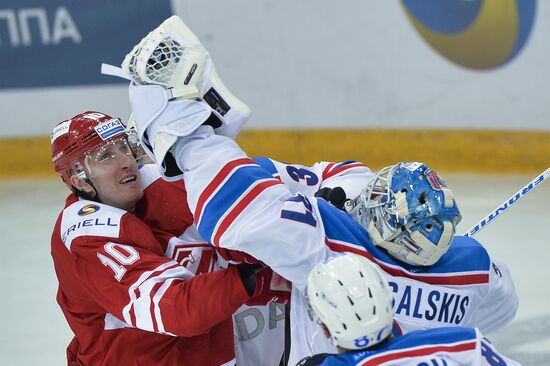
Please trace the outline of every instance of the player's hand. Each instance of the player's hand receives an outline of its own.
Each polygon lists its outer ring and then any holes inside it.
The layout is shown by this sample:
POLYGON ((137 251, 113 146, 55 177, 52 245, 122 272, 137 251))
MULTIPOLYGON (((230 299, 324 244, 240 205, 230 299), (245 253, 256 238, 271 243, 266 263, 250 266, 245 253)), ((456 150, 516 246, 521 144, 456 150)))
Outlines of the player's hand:
POLYGON ((242 263, 249 264, 262 264, 261 262, 252 256, 244 252, 236 250, 231 250, 223 248, 216 247, 216 251, 218 255, 224 259, 232 264, 238 264, 242 263))
POLYGON ((287 305, 290 301, 291 285, 287 280, 276 274, 268 267, 256 265, 241 264, 237 266, 244 286, 251 298, 246 303, 247 306, 265 305, 270 302, 274 302, 287 305))
POLYGON ((290 282, 289 282, 274 272, 268 267, 263 267, 255 272, 256 286, 254 292, 250 300, 245 303, 250 306, 259 305, 265 305, 271 302, 282 304, 287 304, 290 302, 291 286, 290 282))
POLYGON ((345 212, 344 205, 347 199, 345 191, 341 187, 337 187, 331 188, 326 187, 317 191, 314 195, 315 197, 319 197, 329 202, 339 209, 345 212))

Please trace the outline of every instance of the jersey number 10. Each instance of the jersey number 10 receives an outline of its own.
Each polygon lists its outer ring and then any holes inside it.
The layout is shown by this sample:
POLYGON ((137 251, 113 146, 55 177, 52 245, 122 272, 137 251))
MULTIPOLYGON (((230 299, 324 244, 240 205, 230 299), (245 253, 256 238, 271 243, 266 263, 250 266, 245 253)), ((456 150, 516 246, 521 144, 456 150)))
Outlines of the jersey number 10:
POLYGON ((130 246, 110 242, 106 244, 105 243, 104 248, 105 252, 113 258, 111 258, 100 253, 97 253, 97 255, 102 264, 110 268, 114 271, 116 280, 120 282, 122 278, 126 271, 125 265, 130 265, 136 262, 140 258, 139 254, 136 249, 130 246))

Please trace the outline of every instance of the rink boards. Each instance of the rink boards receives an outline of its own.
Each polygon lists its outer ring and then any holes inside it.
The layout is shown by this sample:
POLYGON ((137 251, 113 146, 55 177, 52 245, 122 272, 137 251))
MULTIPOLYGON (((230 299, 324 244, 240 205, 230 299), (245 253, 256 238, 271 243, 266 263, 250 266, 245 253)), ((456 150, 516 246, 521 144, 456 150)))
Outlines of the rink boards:
MULTIPOLYGON (((265 130, 243 130, 237 140, 243 149, 251 156, 267 156, 282 161, 307 165, 319 160, 332 161, 359 160, 368 165, 374 170, 398 161, 422 161, 441 171, 450 172, 495 173, 522 173, 535 174, 546 169, 549 165, 550 149, 550 132, 542 131, 455 130, 361 129, 343 129, 265 130)), ((50 159, 50 142, 48 137, 21 137, 23 138, 0 139, 0 178, 17 177, 47 176, 54 174, 50 159)))

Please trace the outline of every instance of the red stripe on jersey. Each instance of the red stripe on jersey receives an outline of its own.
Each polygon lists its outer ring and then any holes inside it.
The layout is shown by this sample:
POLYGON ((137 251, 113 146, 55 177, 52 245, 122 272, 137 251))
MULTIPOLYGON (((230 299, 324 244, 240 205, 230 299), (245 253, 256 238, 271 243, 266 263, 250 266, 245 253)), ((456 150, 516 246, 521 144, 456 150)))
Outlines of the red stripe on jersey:
POLYGON ((276 179, 270 180, 264 181, 258 184, 247 193, 238 203, 225 217, 216 231, 213 237, 213 241, 214 245, 219 246, 219 241, 221 237, 232 223, 234 222, 236 218, 257 196, 261 193, 268 188, 272 186, 284 184, 276 179))
MULTIPOLYGON (((137 327, 137 318, 134 310, 135 308, 135 301, 133 301, 131 306, 129 310, 130 320, 131 321, 130 325, 135 327, 136 325, 137 327)), ((136 288, 134 291, 135 296, 136 294, 136 298, 139 298, 140 294, 140 292, 139 288, 136 288)))
POLYGON ((476 341, 468 341, 470 342, 453 345, 442 345, 432 346, 416 349, 399 351, 389 354, 382 355, 368 359, 363 362, 358 364, 359 366, 363 366, 380 365, 381 363, 393 360, 403 359, 409 357, 421 356, 430 355, 437 352, 461 352, 476 349, 476 341))
POLYGON ((326 179, 326 175, 330 173, 329 172, 335 164, 336 163, 329 163, 325 168, 322 173, 322 178, 323 180, 326 179))
POLYGON ((248 158, 243 158, 234 160, 226 164, 218 173, 203 191, 199 197, 196 208, 195 213, 195 222, 198 223, 204 206, 206 202, 214 192, 235 168, 240 165, 256 165, 252 159, 248 158))
POLYGON ((160 332, 157 321, 155 311, 155 305, 153 299, 155 295, 159 289, 163 284, 163 282, 160 282, 155 284, 151 290, 150 295, 151 300, 150 307, 150 312, 152 321, 153 329, 154 332, 158 333, 160 332))
POLYGON ((213 263, 214 262, 213 257, 214 250, 210 250, 208 251, 204 251, 202 252, 200 261, 197 270, 195 274, 200 274, 209 272, 210 270, 211 263, 213 263))
POLYGON ((399 335, 403 335, 403 331, 401 327, 397 321, 397 320, 394 319, 393 321, 393 325, 394 327, 392 328, 396 329, 399 335))
POLYGON ((207 247, 211 247, 211 245, 205 242, 203 243, 187 243, 183 242, 185 243, 174 245, 174 248, 198 248, 207 247))
POLYGON ((335 252, 351 252, 362 256, 365 257, 371 261, 376 263, 376 261, 372 255, 365 249, 361 247, 361 248, 356 247, 330 241, 329 239, 325 237, 325 243, 329 248, 335 252))
POLYGON ((327 179, 336 175, 346 170, 360 167, 367 168, 363 163, 356 162, 358 163, 347 164, 334 169, 328 172, 326 168, 324 172, 323 173, 323 179, 327 179))
MULTIPOLYGON (((158 276, 164 272, 172 269, 179 266, 178 262, 171 265, 163 269, 152 272, 149 276, 142 280, 136 287, 133 292, 135 296, 134 300, 130 299, 131 305, 129 310, 129 314, 131 319, 131 325, 136 326, 136 322, 135 305, 136 301, 141 297, 141 293, 139 287, 151 279, 158 276)), ((154 294, 150 295, 152 301, 154 294)), ((130 287, 135 285, 137 283, 133 283, 130 287)))
POLYGON ((464 285, 483 284, 489 282, 489 273, 475 274, 447 275, 434 276, 430 275, 413 274, 403 269, 399 269, 389 266, 382 261, 376 259, 367 251, 363 248, 358 248, 339 243, 331 242, 327 237, 325 240, 326 245, 332 250, 336 252, 351 252, 362 256, 378 264, 383 271, 393 276, 410 278, 421 282, 436 285, 464 285))
POLYGON ((406 277, 426 283, 437 285, 470 285, 488 283, 489 281, 489 273, 481 274, 464 274, 460 275, 438 276, 430 276, 414 275, 402 270, 389 267, 382 262, 377 261, 384 271, 394 276, 406 277))

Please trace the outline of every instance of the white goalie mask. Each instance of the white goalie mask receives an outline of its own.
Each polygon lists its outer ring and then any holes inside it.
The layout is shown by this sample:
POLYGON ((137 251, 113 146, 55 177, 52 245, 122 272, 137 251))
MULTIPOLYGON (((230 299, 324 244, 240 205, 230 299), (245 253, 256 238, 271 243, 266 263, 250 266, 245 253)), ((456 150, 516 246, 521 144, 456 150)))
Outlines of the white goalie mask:
POLYGON ((380 269, 366 258, 352 253, 344 253, 318 264, 309 275, 306 293, 309 314, 311 319, 325 325, 329 331, 333 345, 347 349, 356 350, 370 347, 384 340, 391 333, 393 318, 391 290, 380 269))
POLYGON ((381 169, 358 197, 346 203, 345 208, 352 218, 366 228, 369 234, 376 245, 386 249, 391 256, 407 264, 428 266, 437 262, 448 250, 455 232, 455 227, 461 219, 453 194, 436 172, 421 163, 400 163, 381 169))

